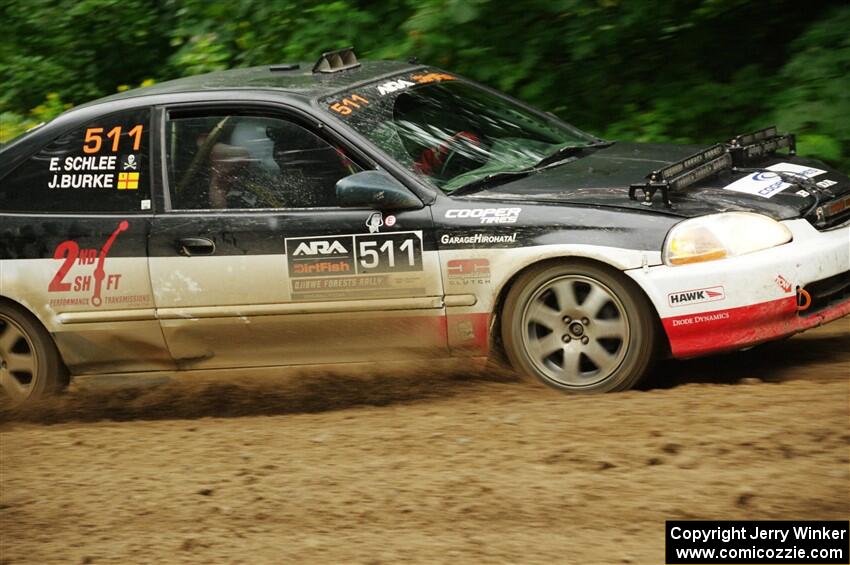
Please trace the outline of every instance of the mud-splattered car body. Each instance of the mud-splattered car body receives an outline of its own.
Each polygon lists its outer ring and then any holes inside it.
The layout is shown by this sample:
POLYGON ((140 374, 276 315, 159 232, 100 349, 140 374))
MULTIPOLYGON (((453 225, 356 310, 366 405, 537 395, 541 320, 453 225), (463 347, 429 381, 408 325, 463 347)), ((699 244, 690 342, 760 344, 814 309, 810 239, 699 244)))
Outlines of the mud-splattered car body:
MULTIPOLYGON (((565 261, 583 261, 622 277, 650 306, 660 346, 679 358, 750 346, 801 331, 849 313, 848 276, 850 269, 850 179, 821 163, 768 149, 748 162, 755 172, 720 168, 686 187, 669 186, 657 193, 650 174, 701 152, 705 148, 621 143, 610 145, 456 75, 416 64, 368 62, 339 69, 286 66, 243 69, 183 79, 106 98, 70 111, 0 151, 0 301, 36 320, 46 330, 71 375, 361 362, 434 357, 486 359, 505 336, 500 324, 508 294, 528 270, 565 261), (445 168, 449 144, 464 143, 457 158, 473 159, 487 148, 477 134, 432 135, 437 144, 406 161, 393 155, 400 142, 380 139, 390 121, 370 123, 372 107, 397 114, 399 96, 449 82, 466 85, 485 101, 498 100, 554 132, 583 142, 545 166, 524 168, 513 177, 492 175, 476 178, 477 189, 449 192, 429 181, 427 168, 445 168), (672 263, 667 255, 672 230, 687 221, 731 212, 755 213, 780 226, 791 236, 780 244, 716 260, 672 263), (288 167, 299 169, 283 183, 303 196, 289 200, 262 190, 270 171, 279 176, 288 167), (801 176, 774 180, 770 198, 756 193, 757 176, 769 167, 801 176), (292 132, 275 129, 282 120, 309 138, 287 154, 292 132), (337 190, 324 201, 303 188, 328 184, 337 190), (312 176, 317 163, 329 163, 336 156, 326 179, 312 176), (255 186, 234 201, 234 182, 255 186), (190 195, 192 182, 209 188, 200 200, 190 195)), ((564 342, 585 337, 582 328, 565 324, 564 342)), ((786 138, 769 131, 767 141, 786 138)), ((718 155, 704 154, 697 166, 718 155)))

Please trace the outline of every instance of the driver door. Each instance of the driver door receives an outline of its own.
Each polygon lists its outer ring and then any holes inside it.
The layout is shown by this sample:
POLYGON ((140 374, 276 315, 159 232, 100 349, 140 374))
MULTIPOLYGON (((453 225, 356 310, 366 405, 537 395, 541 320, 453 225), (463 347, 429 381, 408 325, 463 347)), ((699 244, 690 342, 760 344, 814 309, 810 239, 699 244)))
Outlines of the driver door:
POLYGON ((409 359, 413 356, 439 356, 447 353, 442 287, 430 210, 426 207, 389 214, 367 209, 342 208, 336 202, 335 182, 362 169, 336 141, 321 136, 296 117, 278 114, 241 115, 223 110, 206 114, 182 110, 169 112, 165 121, 166 211, 154 217, 150 239, 150 268, 157 312, 170 353, 182 368, 220 368, 409 359))

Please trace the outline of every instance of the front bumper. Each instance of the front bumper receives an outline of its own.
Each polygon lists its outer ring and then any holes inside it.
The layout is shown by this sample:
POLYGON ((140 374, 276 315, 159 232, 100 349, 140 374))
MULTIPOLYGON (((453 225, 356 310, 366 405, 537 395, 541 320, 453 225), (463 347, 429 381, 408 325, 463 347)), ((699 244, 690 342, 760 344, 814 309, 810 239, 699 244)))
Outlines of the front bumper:
POLYGON ((795 239, 785 245, 735 258, 675 267, 665 265, 626 271, 643 288, 658 311, 674 357, 684 358, 743 348, 794 334, 850 314, 850 287, 843 284, 850 279, 850 224, 820 233, 804 219, 783 222, 791 231, 795 239), (797 290, 810 287, 819 289, 818 300, 807 310, 798 312, 797 290))

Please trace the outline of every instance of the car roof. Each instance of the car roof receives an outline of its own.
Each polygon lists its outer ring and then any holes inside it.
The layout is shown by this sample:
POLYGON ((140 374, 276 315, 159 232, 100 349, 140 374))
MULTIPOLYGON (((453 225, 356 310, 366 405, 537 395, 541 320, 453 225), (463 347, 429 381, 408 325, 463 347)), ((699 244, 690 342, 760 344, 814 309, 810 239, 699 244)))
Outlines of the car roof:
POLYGON ((327 95, 354 85, 374 80, 385 76, 421 68, 421 66, 397 61, 382 61, 362 61, 359 67, 328 73, 312 72, 313 64, 304 62, 290 65, 270 65, 233 69, 181 78, 160 83, 147 87, 129 90, 92 101, 76 107, 82 108, 120 100, 126 100, 139 97, 197 92, 212 92, 226 90, 272 90, 284 94, 298 95, 307 99, 327 95))
POLYGON ((362 61, 357 67, 331 72, 313 72, 314 63, 304 62, 293 64, 269 65, 234 69, 186 77, 126 91, 98 99, 76 106, 45 124, 41 124, 32 130, 0 147, 0 178, 16 166, 18 162, 42 145, 59 131, 78 126, 99 113, 116 111, 148 104, 159 104, 177 101, 212 99, 217 93, 239 91, 247 98, 266 97, 270 94, 307 101, 379 79, 428 67, 422 65, 396 61, 362 61))

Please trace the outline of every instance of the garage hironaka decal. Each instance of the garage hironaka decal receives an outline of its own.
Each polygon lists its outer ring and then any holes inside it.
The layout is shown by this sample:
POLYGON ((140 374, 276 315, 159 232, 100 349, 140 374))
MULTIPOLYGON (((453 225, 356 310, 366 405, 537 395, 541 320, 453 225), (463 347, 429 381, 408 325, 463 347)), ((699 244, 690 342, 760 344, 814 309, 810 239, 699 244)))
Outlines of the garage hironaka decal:
MULTIPOLYGON (((105 290, 119 291, 122 275, 118 273, 107 273, 105 269, 105 262, 111 248, 119 235, 129 228, 129 222, 125 220, 120 222, 115 230, 100 249, 81 249, 76 241, 68 240, 61 242, 54 251, 53 258, 59 260, 64 260, 48 286, 48 292, 54 293, 83 292, 92 291, 91 297, 81 297, 54 299, 50 301, 51 306, 91 305, 99 308, 103 303, 102 292, 105 284, 105 290), (69 278, 68 273, 76 265, 95 265, 92 273, 79 275, 69 278)), ((113 297, 107 297, 107 302, 114 302, 113 297)))

